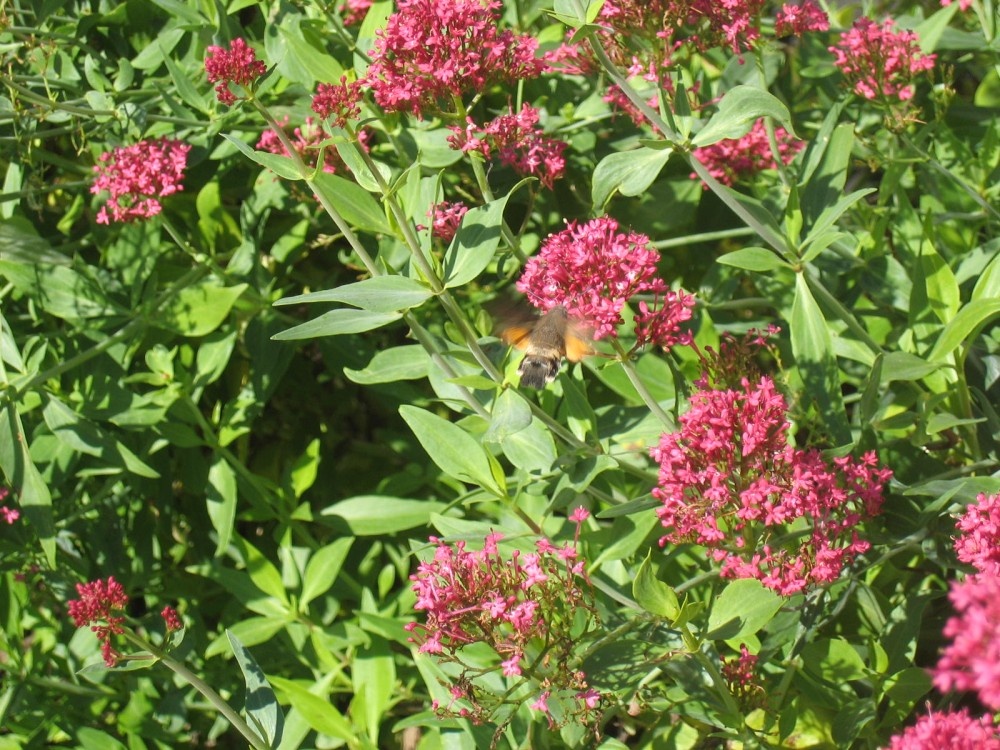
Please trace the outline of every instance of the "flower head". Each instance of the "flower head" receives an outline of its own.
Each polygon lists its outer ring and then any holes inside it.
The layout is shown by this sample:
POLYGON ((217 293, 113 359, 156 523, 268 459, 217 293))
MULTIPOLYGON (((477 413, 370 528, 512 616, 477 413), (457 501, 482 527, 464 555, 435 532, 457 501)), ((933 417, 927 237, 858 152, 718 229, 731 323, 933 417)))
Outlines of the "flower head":
POLYGON ((467 126, 463 128, 452 126, 453 134, 447 139, 453 148, 460 149, 464 152, 477 151, 488 160, 495 151, 501 163, 509 166, 521 176, 535 175, 545 187, 552 189, 555 180, 561 177, 565 168, 563 153, 567 146, 564 142, 547 137, 536 127, 539 119, 539 111, 525 103, 520 112, 501 115, 483 126, 477 125, 471 118, 467 118, 467 126))
POLYGON ((360 25, 364 20, 374 0, 346 0, 341 9, 343 25, 348 27, 360 25))
POLYGON ((142 141, 131 146, 117 148, 100 156, 94 170, 96 176, 90 190, 94 195, 106 190, 110 195, 110 199, 97 215, 97 223, 123 222, 152 217, 163 209, 158 199, 181 191, 190 146, 179 141, 164 139, 142 141))
POLYGON ((795 449, 787 443, 788 424, 785 401, 769 378, 763 377, 755 384, 744 378, 740 389, 700 389, 692 395, 689 409, 680 419, 680 431, 664 435, 650 454, 660 463, 659 482, 652 494, 663 502, 657 513, 667 531, 660 544, 692 542, 706 546, 725 578, 757 578, 767 587, 785 596, 836 580, 845 564, 870 547, 856 532, 857 525, 880 510, 882 491, 892 472, 878 468, 875 454, 833 459, 831 467, 818 451, 795 449))
POLYGON ((543 62, 533 57, 538 44, 534 38, 498 28, 500 2, 495 1, 465 0, 399 0, 397 12, 390 16, 384 29, 377 34, 366 79, 378 104, 388 112, 410 111, 419 117, 423 112, 443 105, 450 109, 454 98, 470 92, 480 92, 494 83, 509 83, 538 76, 543 68, 543 62))
POLYGON ((102 644, 102 653, 107 667, 113 667, 120 655, 114 650, 111 644, 112 634, 121 634, 123 630, 124 617, 114 612, 123 610, 127 606, 129 599, 121 585, 110 576, 106 582, 101 580, 83 584, 77 584, 76 588, 80 598, 68 602, 69 614, 77 627, 90 626, 92 631, 96 633, 102 644))
POLYGON ((964 581, 953 583, 949 596, 957 614, 946 622, 943 634, 953 640, 944 650, 936 667, 932 672, 935 687, 942 691, 955 690, 975 690, 981 702, 993 711, 1000 711, 1000 575, 984 573, 967 577, 964 581))
POLYGON ((964 513, 958 520, 956 526, 961 533, 955 540, 955 549, 959 560, 975 567, 978 572, 1000 575, 1000 494, 989 496, 980 493, 975 503, 969 505, 964 513))
POLYGON ((936 712, 929 710, 927 714, 920 717, 914 725, 905 729, 902 733, 893 736, 886 750, 940 750, 945 747, 951 750, 1000 750, 1000 738, 995 727, 987 717, 974 718, 969 715, 968 708, 957 711, 948 711, 936 712))
MULTIPOLYGON (((709 173, 722 183, 732 187, 739 179, 752 176, 763 170, 774 169, 777 165, 763 121, 759 119, 747 134, 737 139, 729 139, 694 150, 693 155, 704 164, 709 173)), ((781 161, 786 165, 805 146, 804 142, 796 139, 782 127, 775 127, 775 136, 781 161)))
POLYGON ((517 286, 532 305, 546 312, 560 306, 565 308, 569 315, 583 321, 592 328, 595 339, 616 335, 616 327, 623 323, 621 312, 626 302, 635 295, 641 293, 665 294, 667 285, 656 276, 659 253, 651 247, 648 236, 633 232, 622 233, 616 220, 605 216, 584 223, 568 222, 566 230, 549 236, 544 242, 539 253, 528 261, 517 286))
POLYGON ((164 620, 167 631, 177 631, 183 629, 183 623, 175 608, 166 605, 161 612, 161 615, 164 620))
POLYGON ((690 334, 681 332, 681 324, 690 319, 696 302, 695 298, 682 291, 665 290, 660 300, 659 294, 651 308, 644 300, 639 302, 639 309, 634 318, 637 346, 653 345, 667 350, 678 343, 687 344, 691 339, 690 334))
POLYGON ((347 76, 342 76, 338 84, 332 84, 320 83, 317 87, 317 93, 312 102, 312 109, 323 118, 334 117, 334 125, 341 128, 345 127, 348 121, 356 119, 360 116, 360 104, 362 96, 362 83, 358 81, 348 81, 347 76))
POLYGON ((469 209, 466 205, 460 202, 453 202, 443 201, 433 205, 428 211, 428 215, 432 220, 432 234, 446 244, 451 242, 459 228, 462 218, 469 209))
POLYGON ((828 48, 835 55, 835 63, 853 86, 855 93, 869 100, 894 98, 904 102, 911 99, 914 93, 912 82, 915 75, 933 68, 935 55, 924 55, 920 52, 917 35, 911 31, 894 31, 894 22, 889 18, 880 26, 868 17, 862 17, 856 21, 850 30, 841 35, 838 45, 828 48))
MULTIPOLYGON (((433 559, 421 563, 411 579, 417 600, 413 608, 425 614, 425 622, 407 625, 422 653, 430 653, 464 667, 462 648, 475 643, 488 645, 498 656, 497 668, 504 676, 531 678, 546 691, 545 696, 574 695, 588 688, 583 674, 559 668, 570 659, 579 642, 579 613, 588 613, 592 621, 597 621, 590 589, 578 566, 547 540, 537 546, 537 552, 523 554, 517 550, 506 554, 499 548, 500 534, 488 536, 481 550, 468 550, 462 540, 452 545, 431 537, 436 547, 433 559), (544 643, 549 656, 541 663, 528 658, 544 643)), ((453 694, 461 709, 449 707, 438 710, 449 715, 467 715, 486 721, 497 707, 492 702, 490 691, 481 687, 475 678, 482 671, 479 665, 467 669, 455 681, 453 694)), ((590 710, 582 703, 579 710, 590 710)))
POLYGON ((775 19, 775 34, 780 37, 802 34, 813 31, 827 31, 829 27, 829 19, 826 13, 812 0, 804 0, 799 4, 786 4, 779 9, 775 19))
MULTIPOLYGON (((20 516, 20 511, 14 508, 9 508, 4 505, 0 505, 0 517, 9 525, 11 525, 17 521, 20 516)), ((0 486, 0 503, 2 503, 6 500, 10 493, 8 488, 0 486)))
POLYGON ((230 87, 231 83, 248 90, 256 80, 266 72, 267 68, 264 62, 257 60, 255 51, 241 38, 235 38, 228 49, 214 45, 208 47, 205 68, 209 82, 217 82, 215 89, 219 101, 229 107, 239 98, 230 87))

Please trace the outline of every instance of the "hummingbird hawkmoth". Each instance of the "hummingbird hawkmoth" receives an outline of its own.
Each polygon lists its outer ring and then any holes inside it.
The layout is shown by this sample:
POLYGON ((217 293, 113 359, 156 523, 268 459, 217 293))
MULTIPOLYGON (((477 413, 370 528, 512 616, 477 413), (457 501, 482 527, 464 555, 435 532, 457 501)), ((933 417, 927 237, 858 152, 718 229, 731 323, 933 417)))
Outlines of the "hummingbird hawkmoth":
POLYGON ((571 362, 579 362, 584 356, 593 355, 595 351, 588 337, 578 324, 572 320, 564 307, 559 306, 539 316, 519 311, 502 313, 498 329, 500 338, 507 344, 526 353, 517 371, 523 386, 540 389, 555 378, 564 357, 571 362))

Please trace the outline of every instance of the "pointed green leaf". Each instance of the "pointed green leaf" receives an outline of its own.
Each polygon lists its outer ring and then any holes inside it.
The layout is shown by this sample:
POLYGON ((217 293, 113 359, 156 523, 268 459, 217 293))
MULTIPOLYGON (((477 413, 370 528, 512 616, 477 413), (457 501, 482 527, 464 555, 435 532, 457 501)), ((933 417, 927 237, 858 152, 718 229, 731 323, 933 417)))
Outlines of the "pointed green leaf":
POLYGON ((245 710, 251 721, 261 733, 270 747, 275 748, 280 744, 283 731, 284 717, 273 691, 263 671, 249 652, 231 631, 227 629, 227 635, 245 680, 246 691, 245 710))
POLYGON ((646 611, 672 621, 676 618, 680 610, 677 595, 670 586, 656 578, 652 563, 652 553, 648 552, 633 582, 632 593, 634 599, 646 611))

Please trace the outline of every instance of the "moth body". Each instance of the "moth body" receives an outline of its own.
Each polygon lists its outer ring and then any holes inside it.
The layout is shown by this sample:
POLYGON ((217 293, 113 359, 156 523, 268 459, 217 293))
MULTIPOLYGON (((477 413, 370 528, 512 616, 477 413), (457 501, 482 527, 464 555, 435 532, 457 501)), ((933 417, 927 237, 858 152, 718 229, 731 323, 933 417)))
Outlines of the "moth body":
POLYGON ((566 308, 559 306, 538 317, 533 317, 506 327, 500 336, 506 343, 525 352, 518 371, 522 386, 540 389, 553 380, 559 372, 561 362, 564 357, 574 362, 579 361, 583 356, 594 353, 590 343, 569 318, 566 308))

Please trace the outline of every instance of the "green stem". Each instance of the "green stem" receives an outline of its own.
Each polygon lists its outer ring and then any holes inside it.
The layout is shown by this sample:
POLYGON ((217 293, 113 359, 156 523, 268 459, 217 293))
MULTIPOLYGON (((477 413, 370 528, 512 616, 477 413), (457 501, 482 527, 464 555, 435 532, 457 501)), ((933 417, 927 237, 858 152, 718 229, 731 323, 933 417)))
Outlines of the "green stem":
POLYGON ((123 633, 127 639, 138 647, 149 652, 162 663, 187 682, 205 697, 256 750, 268 750, 269 746, 223 698, 201 678, 180 662, 127 628, 123 633))
POLYGON ((671 416, 666 413, 648 390, 635 368, 634 362, 630 355, 626 352, 617 338, 611 338, 611 343, 628 378, 642 400, 650 410, 664 425, 668 431, 676 431, 676 424, 671 416))
POLYGON ((755 231, 748 227, 693 234, 651 242, 650 246, 659 250, 707 242, 712 242, 723 239, 753 235, 755 231))
POLYGON ((109 110, 97 110, 55 101, 37 94, 31 90, 18 84, 7 76, 0 75, 0 82, 19 93, 24 99, 45 107, 51 110, 62 111, 91 118, 100 116, 111 117, 117 117, 117 112, 109 110))

